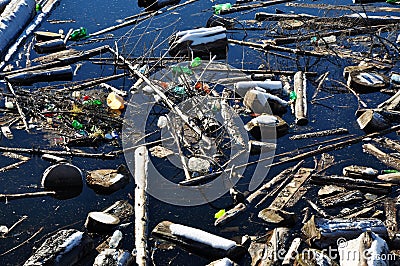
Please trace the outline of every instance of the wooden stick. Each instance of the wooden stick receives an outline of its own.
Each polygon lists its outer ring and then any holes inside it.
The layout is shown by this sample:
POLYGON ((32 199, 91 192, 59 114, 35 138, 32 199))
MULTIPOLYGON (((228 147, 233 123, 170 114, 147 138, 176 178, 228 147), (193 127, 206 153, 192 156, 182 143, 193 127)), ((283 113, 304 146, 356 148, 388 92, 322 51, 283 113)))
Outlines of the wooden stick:
POLYGON ((0 194, 0 200, 6 201, 10 200, 26 198, 30 198, 48 196, 52 196, 56 195, 56 192, 54 191, 40 191, 36 192, 31 192, 15 194, 0 194))
POLYGON ((27 239, 18 245, 6 251, 1 254, 0 255, 1 256, 8 255, 6 254, 10 253, 26 244, 27 243, 35 237, 40 233, 41 233, 42 230, 43 232, 44 227, 41 227, 40 229, 27 239))
POLYGON ((344 128, 336 128, 338 129, 334 129, 319 131, 307 133, 302 134, 294 135, 288 138, 291 140, 305 139, 310 138, 326 136, 343 134, 347 134, 348 132, 348 130, 344 128))
POLYGON ((17 101, 15 101, 18 112, 22 120, 26 131, 29 133, 29 127, 27 123, 25 115, 22 110, 22 109, 19 104, 18 99, 19 101, 19 96, 17 96, 11 84, 7 80, 6 82, 8 87, 10 91, 14 96, 16 100, 17 101))
POLYGON ((317 96, 322 87, 323 84, 327 77, 330 73, 328 70, 327 72, 326 72, 322 75, 317 88, 315 92, 312 97, 312 101, 315 100, 315 99, 317 96))
POLYGON ((323 54, 316 52, 304 50, 288 48, 280 46, 274 45, 270 43, 259 44, 259 43, 248 42, 230 39, 228 39, 228 43, 238 44, 239 45, 248 46, 254 48, 256 48, 268 51, 269 50, 275 50, 294 54, 319 57, 325 56, 323 54))
POLYGON ((222 10, 221 9, 220 14, 228 14, 242 11, 249 10, 261 7, 269 6, 279 4, 286 3, 295 0, 272 0, 268 1, 264 1, 260 3, 255 4, 243 5, 233 5, 230 9, 222 10))
POLYGON ((49 154, 61 156, 69 156, 86 157, 91 158, 110 159, 114 159, 118 156, 116 152, 102 153, 87 153, 83 152, 67 151, 47 150, 43 150, 32 148, 17 148, 0 146, 0 151, 4 152, 8 152, 25 153, 37 155, 49 154))

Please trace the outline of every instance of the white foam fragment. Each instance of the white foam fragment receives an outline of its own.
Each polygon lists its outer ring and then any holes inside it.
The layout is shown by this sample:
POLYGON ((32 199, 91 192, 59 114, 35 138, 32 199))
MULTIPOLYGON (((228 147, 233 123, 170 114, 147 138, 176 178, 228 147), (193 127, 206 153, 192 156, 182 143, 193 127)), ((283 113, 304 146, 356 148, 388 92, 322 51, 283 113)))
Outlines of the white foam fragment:
POLYGON ((56 257, 56 261, 59 262, 59 261, 64 253, 65 254, 71 251, 72 249, 80 244, 83 236, 83 232, 78 231, 69 236, 64 242, 64 243, 59 246, 60 248, 65 249, 56 257))
POLYGON ((234 241, 218 236, 212 234, 199 229, 194 228, 186 226, 179 224, 171 224, 169 228, 172 234, 177 236, 181 236, 194 241, 205 244, 218 249, 228 250, 236 245, 234 241))
POLYGON ((370 175, 375 175, 376 174, 376 170, 375 170, 372 168, 367 168, 363 170, 362 169, 362 173, 370 175))

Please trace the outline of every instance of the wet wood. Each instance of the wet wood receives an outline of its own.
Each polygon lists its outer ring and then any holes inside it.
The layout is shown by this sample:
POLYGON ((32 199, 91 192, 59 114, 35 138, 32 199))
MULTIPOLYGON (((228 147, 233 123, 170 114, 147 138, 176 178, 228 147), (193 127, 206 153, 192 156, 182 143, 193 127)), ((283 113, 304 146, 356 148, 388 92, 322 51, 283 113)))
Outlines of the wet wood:
POLYGON ((290 239, 292 235, 289 228, 283 227, 278 227, 273 230, 272 233, 271 237, 267 243, 267 248, 262 258, 262 264, 260 265, 280 265, 283 258, 282 253, 281 255, 282 250, 286 250, 289 243, 290 243, 290 239))
POLYGON ((233 208, 225 212, 222 216, 217 219, 214 223, 215 226, 221 226, 225 224, 236 217, 241 213, 245 212, 247 209, 246 205, 242 203, 239 203, 233 208))
POLYGON ((136 257, 136 261, 137 265, 142 266, 146 266, 148 257, 147 246, 147 225, 148 221, 147 214, 147 177, 148 179, 147 166, 149 161, 147 148, 143 146, 135 149, 135 172, 134 174, 136 183, 135 192, 135 239, 136 257))
POLYGON ((56 39, 60 39, 64 37, 62 34, 53 32, 45 31, 36 31, 34 32, 35 40, 39 42, 43 41, 47 41, 56 39))
POLYGON ((25 193, 9 194, 0 194, 0 200, 5 201, 13 200, 16 199, 31 198, 49 196, 55 196, 57 192, 53 191, 40 191, 38 192, 29 192, 25 193))
POLYGON ((390 127, 390 121, 389 121, 379 113, 371 109, 367 109, 369 110, 366 110, 358 117, 357 122, 360 128, 366 132, 372 132, 382 130, 387 128, 390 127))
POLYGON ((51 68, 70 65, 80 61, 82 61, 92 57, 106 53, 109 51, 109 46, 105 45, 107 46, 103 46, 96 48, 84 51, 82 51, 77 54, 73 54, 68 56, 62 57, 57 58, 57 60, 53 62, 43 64, 15 70, 13 71, 4 72, 0 72, 0 78, 4 78, 6 76, 15 74, 23 72, 38 70, 51 68))
POLYGON ((156 237, 167 241, 177 245, 182 248, 190 252, 212 260, 220 259, 226 257, 234 261, 236 261, 242 257, 247 251, 243 246, 237 244, 233 241, 209 233, 198 229, 173 223, 168 221, 163 221, 156 226, 152 231, 152 235, 156 237), (185 230, 185 235, 175 228, 185 230), (193 236, 191 235, 191 231, 195 232, 193 236), (220 243, 224 243, 224 245, 219 245, 220 243), (198 241, 200 237, 202 240, 198 241))
POLYGON ((365 144, 361 147, 363 147, 363 151, 374 156, 383 163, 390 167, 391 167, 395 169, 400 170, 400 158, 392 156, 391 155, 386 153, 379 149, 375 146, 371 144, 365 144))
POLYGON ((296 124, 304 126, 304 125, 308 124, 307 111, 307 98, 306 94, 307 84, 307 80, 305 74, 300 71, 295 74, 294 79, 294 92, 296 93, 295 106, 295 110, 296 124))
POLYGON ((348 132, 348 130, 344 128, 336 128, 338 129, 334 129, 319 131, 307 133, 302 134, 294 135, 288 138, 291 140, 303 139, 319 137, 334 135, 347 134, 348 132))
POLYGON ((373 141, 380 144, 381 145, 386 148, 394 150, 398 152, 400 152, 400 142, 398 141, 393 140, 386 137, 382 137, 380 138, 374 138, 373 141))
POLYGON ((389 237, 392 238, 394 237, 397 232, 398 234, 398 221, 397 223, 398 212, 396 204, 396 200, 392 198, 387 198, 384 203, 384 207, 386 219, 384 222, 385 225, 388 230, 389 237))
POLYGON ((12 93, 16 100, 15 103, 19 114, 21 118, 24 125, 26 131, 29 132, 29 127, 27 123, 25 114, 22 109, 19 103, 19 96, 16 94, 12 84, 11 83, 7 81, 7 86, 11 93, 12 93))
POLYGON ((39 155, 48 154, 60 156, 68 156, 85 157, 89 158, 110 159, 114 159, 117 157, 117 153, 109 152, 111 153, 87 153, 79 151, 69 150, 71 151, 49 150, 33 148, 17 148, 0 146, 0 151, 3 152, 28 153, 26 154, 39 155))
POLYGON ((223 10, 220 11, 220 14, 228 14, 242 11, 249 10, 261 7, 263 7, 280 4, 290 2, 295 0, 271 0, 269 1, 264 1, 260 3, 244 5, 233 5, 231 8, 223 10))
POLYGON ((66 47, 65 43, 63 39, 54 39, 56 40, 51 40, 43 42, 36 43, 34 46, 35 51, 38 53, 48 53, 60 51, 66 49, 66 47))
POLYGON ((379 173, 379 171, 375 169, 369 167, 363 166, 351 165, 343 168, 343 175, 348 177, 364 179, 364 178, 367 179, 372 180, 376 178, 379 173))
POLYGON ((273 50, 272 51, 276 50, 277 51, 286 52, 290 54, 302 55, 309 56, 320 57, 325 56, 320 53, 305 50, 289 48, 275 45, 271 43, 264 43, 262 44, 250 42, 228 39, 228 43, 231 43, 251 47, 255 49, 259 49, 267 51, 273 50))
POLYGON ((378 175, 377 178, 378 179, 382 181, 388 182, 396 184, 400 184, 400 172, 396 173, 394 173, 384 174, 378 175))
POLYGON ((400 89, 397 93, 384 102, 379 105, 378 104, 378 108, 389 111, 399 111, 400 105, 400 89))
POLYGON ((61 66, 63 67, 48 68, 48 69, 28 71, 16 73, 17 74, 7 75, 5 78, 9 83, 21 85, 31 85, 37 82, 43 82, 72 80, 73 76, 72 70, 71 66, 61 66))
POLYGON ((309 199, 306 199, 306 201, 310 206, 311 208, 315 210, 318 214, 319 215, 324 218, 328 218, 332 217, 328 214, 320 207, 315 203, 309 199))
POLYGON ((87 218, 85 222, 85 226, 88 231, 103 234, 112 232, 115 228, 120 222, 119 218, 111 214, 109 214, 102 212, 89 212, 87 218))
POLYGON ((345 205, 364 200, 364 197, 362 193, 358 190, 353 190, 355 191, 348 191, 341 193, 328 197, 319 200, 319 201, 323 207, 328 208, 336 207, 345 205))
POLYGON ((356 179, 347 177, 337 176, 331 176, 313 175, 311 182, 315 184, 321 184, 326 185, 328 184, 339 185, 349 189, 357 189, 363 192, 369 193, 380 194, 385 194, 390 193, 393 184, 387 184, 387 183, 368 180, 360 179, 356 179))

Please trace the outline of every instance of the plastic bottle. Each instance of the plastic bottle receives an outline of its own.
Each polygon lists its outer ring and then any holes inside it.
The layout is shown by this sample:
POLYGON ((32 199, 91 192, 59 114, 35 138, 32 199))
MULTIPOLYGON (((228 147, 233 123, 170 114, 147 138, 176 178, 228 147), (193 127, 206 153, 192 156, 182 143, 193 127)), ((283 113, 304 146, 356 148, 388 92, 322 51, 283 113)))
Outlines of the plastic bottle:
POLYGON ((225 3, 223 4, 218 4, 214 6, 213 6, 215 14, 218 14, 216 15, 221 14, 219 13, 223 10, 228 10, 233 6, 229 3, 225 3))
POLYGON ((172 72, 175 74, 183 74, 181 73, 192 75, 193 73, 193 71, 187 67, 185 66, 173 66, 172 68, 172 72))
POLYGON ((120 240, 121 242, 122 236, 123 236, 121 231, 117 230, 116 230, 111 237, 109 243, 109 247, 112 248, 117 248, 117 245, 118 247, 120 240))
POLYGON ((42 8, 41 4, 37 3, 36 4, 35 8, 36 12, 40 12, 42 9, 42 8))
POLYGON ((72 124, 72 127, 78 130, 82 129, 83 127, 83 126, 79 121, 75 120, 73 120, 71 126, 72 124))
POLYGON ((400 4, 400 1, 398 0, 386 0, 386 3, 393 4, 400 4))
POLYGON ((184 95, 186 92, 184 87, 180 86, 177 86, 173 88, 174 93, 175 93, 179 95, 184 95))
POLYGON ((81 39, 87 37, 87 32, 86 28, 81 27, 78 29, 74 30, 70 36, 70 39, 74 41, 80 40, 81 39))
POLYGON ((382 170, 382 174, 383 174, 398 173, 400 171, 393 169, 385 169, 387 170, 382 170))
POLYGON ((292 100, 296 100, 297 98, 297 93, 296 95, 295 91, 291 91, 289 95, 289 99, 292 100))
POLYGON ((200 57, 197 57, 193 58, 193 59, 191 63, 191 67, 199 67, 197 66, 201 65, 202 61, 200 57))
POLYGON ((391 82, 396 84, 400 84, 400 74, 396 74, 394 72, 391 76, 391 82))

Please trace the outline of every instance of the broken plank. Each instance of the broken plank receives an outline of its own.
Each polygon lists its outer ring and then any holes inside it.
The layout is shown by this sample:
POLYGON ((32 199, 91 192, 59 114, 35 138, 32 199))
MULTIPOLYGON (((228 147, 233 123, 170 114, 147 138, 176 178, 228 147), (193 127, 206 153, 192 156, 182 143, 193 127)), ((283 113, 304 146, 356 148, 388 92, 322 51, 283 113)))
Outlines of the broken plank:
POLYGON ((375 146, 371 144, 365 144, 361 147, 363 147, 363 151, 374 156, 380 161, 388 166, 389 166, 398 170, 400 170, 400 159, 391 155, 386 153, 379 149, 375 146))

